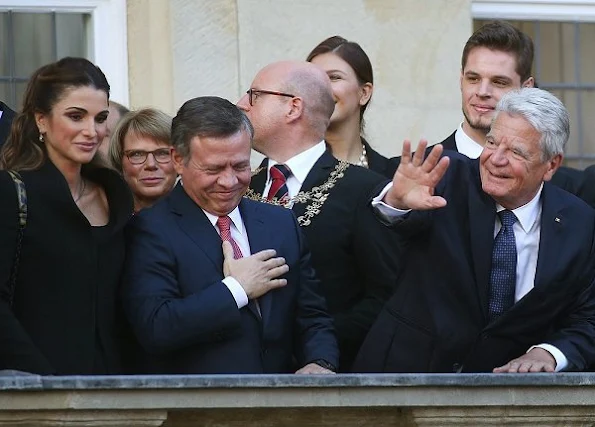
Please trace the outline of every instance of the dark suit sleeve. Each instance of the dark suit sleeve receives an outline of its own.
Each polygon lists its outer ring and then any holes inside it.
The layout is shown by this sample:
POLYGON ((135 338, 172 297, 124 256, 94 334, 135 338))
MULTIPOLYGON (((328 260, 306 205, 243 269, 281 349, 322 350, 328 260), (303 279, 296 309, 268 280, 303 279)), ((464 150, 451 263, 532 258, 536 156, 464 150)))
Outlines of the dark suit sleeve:
POLYGON ((298 296, 294 338, 295 336, 296 359, 300 367, 318 359, 322 359, 338 368, 339 354, 332 318, 328 313, 325 300, 321 293, 320 284, 311 263, 311 255, 301 230, 293 214, 291 214, 299 246, 300 287, 298 296))
POLYGON ((591 207, 595 208, 595 164, 586 168, 582 174, 581 181, 578 189, 576 195, 588 203, 591 207))
POLYGON ((178 276, 179 269, 185 268, 197 273, 191 279, 201 281, 200 261, 195 259, 182 259, 174 250, 174 245, 179 244, 169 234, 170 228, 159 221, 151 221, 140 215, 133 220, 127 229, 127 260, 122 289, 124 305, 128 318, 139 341, 146 351, 157 354, 173 351, 197 344, 220 340, 222 336, 241 328, 240 315, 237 305, 228 288, 220 281, 207 284, 198 292, 187 295, 182 294, 178 276))
POLYGON ((562 319, 555 327, 555 332, 547 338, 546 342, 558 348, 568 359, 569 364, 566 370, 583 370, 595 363, 595 267, 595 247, 593 247, 589 255, 590 265, 581 280, 588 285, 581 288, 580 292, 571 299, 570 307, 565 311, 566 315, 562 319))
MULTIPOLYGON (((41 374, 50 374, 55 371, 46 358, 35 345, 21 324, 4 298, 0 298, 0 369, 11 369, 41 374)), ((12 179, 3 171, 0 176, 0 230, 0 286, 7 286, 9 281, 16 248, 18 212, 16 191, 12 179)), ((3 296, 6 289, 2 288, 3 296)))
MULTIPOLYGON (((360 287, 362 294, 355 304, 346 311, 335 313, 335 323, 341 348, 351 349, 356 353, 384 304, 394 292, 401 265, 403 242, 392 229, 384 225, 377 219, 368 203, 368 195, 364 196, 358 204, 354 224, 353 259, 357 266, 358 275, 362 281, 360 287)), ((353 360, 355 354, 343 355, 345 360, 353 360)))

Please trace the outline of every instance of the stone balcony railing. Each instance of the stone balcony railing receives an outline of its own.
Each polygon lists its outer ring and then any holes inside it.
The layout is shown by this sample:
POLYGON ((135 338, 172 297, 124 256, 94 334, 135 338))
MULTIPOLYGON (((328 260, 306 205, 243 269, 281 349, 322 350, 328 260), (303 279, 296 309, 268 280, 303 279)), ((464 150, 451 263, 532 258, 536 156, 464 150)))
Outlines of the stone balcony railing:
POLYGON ((176 427, 183 426, 342 426, 527 426, 595 426, 595 374, 563 373, 559 374, 452 374, 299 376, 295 375, 181 376, 53 377, 0 377, 0 427, 93 426, 127 427, 154 426, 176 427))

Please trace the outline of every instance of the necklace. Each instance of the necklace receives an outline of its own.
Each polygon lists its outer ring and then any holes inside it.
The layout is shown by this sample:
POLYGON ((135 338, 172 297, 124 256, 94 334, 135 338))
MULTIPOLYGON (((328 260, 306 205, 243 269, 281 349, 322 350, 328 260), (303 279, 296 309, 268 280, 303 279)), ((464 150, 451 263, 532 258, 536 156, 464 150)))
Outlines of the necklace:
MULTIPOLYGON (((344 177, 344 173, 350 165, 347 161, 339 161, 325 182, 319 186, 314 187, 308 192, 301 191, 295 196, 289 199, 280 199, 274 198, 270 201, 263 195, 254 191, 253 189, 248 189, 245 195, 249 199, 275 205, 282 206, 289 209, 296 203, 307 203, 304 215, 298 216, 298 221, 299 225, 304 227, 310 225, 312 219, 320 213, 322 207, 328 198, 330 190, 334 187, 338 180, 344 177)), ((257 174, 264 169, 262 167, 253 172, 253 176, 257 174)))
POLYGON ((366 148, 364 144, 362 144, 362 155, 361 153, 358 163, 355 165, 361 166, 365 168, 368 168, 368 162, 366 148))
POLYGON ((73 199, 76 204, 82 197, 83 196, 86 189, 86 180, 81 177, 81 183, 77 198, 73 199))

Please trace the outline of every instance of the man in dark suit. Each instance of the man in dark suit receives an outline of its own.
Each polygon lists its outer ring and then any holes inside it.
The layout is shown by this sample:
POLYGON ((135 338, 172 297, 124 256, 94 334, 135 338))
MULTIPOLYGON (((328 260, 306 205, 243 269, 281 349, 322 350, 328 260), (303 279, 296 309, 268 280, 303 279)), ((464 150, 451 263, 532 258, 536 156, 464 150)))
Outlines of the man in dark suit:
POLYGON ((353 360, 366 334, 384 303, 393 292, 400 261, 398 246, 390 231, 376 220, 368 206, 368 197, 377 185, 386 181, 383 177, 369 170, 336 160, 327 148, 323 138, 335 105, 327 74, 309 62, 281 62, 269 65, 257 74, 247 94, 239 101, 238 106, 245 111, 255 128, 253 148, 267 157, 251 181, 250 197, 291 208, 298 219, 312 252, 313 265, 319 277, 337 332, 341 357, 340 372, 349 371, 353 360), (278 183, 278 167, 287 173, 279 190, 272 194, 278 183))
POLYGON ((595 359, 595 321, 594 274, 595 212, 581 200, 548 182, 559 167, 569 132, 568 112, 556 97, 541 89, 525 88, 505 95, 496 108, 496 115, 479 161, 453 155, 440 158, 441 146, 435 147, 423 163, 423 148, 411 158, 409 142, 404 145, 402 161, 392 183, 373 201, 383 218, 409 237, 408 258, 394 295, 379 316, 364 343, 354 368, 366 372, 531 372, 585 369, 595 359))
POLYGON ((8 107, 7 105, 0 101, 0 147, 2 146, 9 136, 12 122, 15 116, 15 112, 8 107))
MULTIPOLYGON (((452 150, 474 159, 480 157, 494 113, 495 106, 502 96, 512 90, 517 90, 522 87, 535 87, 535 80, 531 73, 534 55, 534 45, 530 37, 506 21, 495 21, 486 24, 473 33, 464 46, 461 63, 460 85, 462 100, 463 121, 454 132, 441 142, 445 150, 452 150)), ((576 195, 581 180, 581 171, 566 167, 560 167, 552 179, 552 183, 576 195)), ((393 170, 397 170, 399 157, 391 159, 393 170)))
POLYGON ((318 282, 310 263, 310 256, 294 216, 284 209, 242 198, 250 181, 250 148, 253 129, 245 114, 228 101, 213 96, 188 100, 180 109, 172 124, 173 161, 182 181, 169 196, 152 208, 144 210, 133 219, 128 235, 127 263, 123 287, 124 305, 133 328, 148 357, 148 371, 154 373, 288 373, 301 366, 297 373, 330 373, 338 363, 338 351, 331 318, 327 313, 324 298, 318 293, 318 282))

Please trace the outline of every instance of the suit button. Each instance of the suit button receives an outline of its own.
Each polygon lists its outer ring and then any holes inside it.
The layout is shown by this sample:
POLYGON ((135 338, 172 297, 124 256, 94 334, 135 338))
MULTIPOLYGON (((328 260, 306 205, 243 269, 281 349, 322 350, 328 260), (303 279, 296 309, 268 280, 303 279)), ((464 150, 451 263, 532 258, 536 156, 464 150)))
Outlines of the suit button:
POLYGON ((452 367, 453 374, 454 373, 459 373, 462 368, 462 365, 458 363, 454 363, 452 367))

